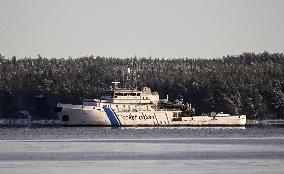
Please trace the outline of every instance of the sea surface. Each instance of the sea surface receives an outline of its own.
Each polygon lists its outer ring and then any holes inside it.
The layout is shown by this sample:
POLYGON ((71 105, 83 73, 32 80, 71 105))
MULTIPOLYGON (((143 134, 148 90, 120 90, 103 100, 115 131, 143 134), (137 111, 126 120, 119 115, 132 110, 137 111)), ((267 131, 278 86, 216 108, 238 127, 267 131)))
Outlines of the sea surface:
POLYGON ((249 173, 284 173, 284 127, 257 127, 237 128, 199 127, 195 128, 185 127, 157 127, 153 128, 139 127, 121 128, 99 127, 56 127, 34 128, 14 128, 0 127, 0 174, 53 174, 108 173, 112 174, 129 173, 155 173, 159 174, 182 173, 249 173))

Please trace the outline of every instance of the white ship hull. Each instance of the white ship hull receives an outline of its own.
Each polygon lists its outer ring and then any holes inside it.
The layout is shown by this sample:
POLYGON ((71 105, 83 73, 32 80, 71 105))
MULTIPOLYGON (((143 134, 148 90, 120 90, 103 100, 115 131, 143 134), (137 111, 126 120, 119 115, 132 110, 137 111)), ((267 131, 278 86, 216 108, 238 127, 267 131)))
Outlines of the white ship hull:
POLYGON ((175 113, 178 111, 165 111, 161 110, 155 111, 120 112, 116 111, 109 107, 99 107, 76 105, 59 105, 60 110, 56 112, 61 121, 62 120, 63 124, 67 126, 244 126, 246 123, 246 116, 244 115, 233 116, 229 115, 223 116, 202 116, 180 117, 176 117, 175 113))

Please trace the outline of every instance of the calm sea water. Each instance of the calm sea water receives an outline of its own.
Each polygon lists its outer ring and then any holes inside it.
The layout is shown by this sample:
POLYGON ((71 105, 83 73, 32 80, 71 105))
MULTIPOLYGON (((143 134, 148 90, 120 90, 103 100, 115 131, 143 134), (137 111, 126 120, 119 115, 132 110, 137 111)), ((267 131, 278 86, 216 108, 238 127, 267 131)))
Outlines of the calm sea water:
POLYGON ((283 173, 284 169, 284 128, 278 127, 222 128, 190 128, 186 127, 158 128, 119 128, 87 127, 58 127, 54 128, 0 128, 0 174, 13 173, 13 174, 22 173, 34 174, 41 173, 47 174, 54 173, 117 173, 218 173, 283 173))

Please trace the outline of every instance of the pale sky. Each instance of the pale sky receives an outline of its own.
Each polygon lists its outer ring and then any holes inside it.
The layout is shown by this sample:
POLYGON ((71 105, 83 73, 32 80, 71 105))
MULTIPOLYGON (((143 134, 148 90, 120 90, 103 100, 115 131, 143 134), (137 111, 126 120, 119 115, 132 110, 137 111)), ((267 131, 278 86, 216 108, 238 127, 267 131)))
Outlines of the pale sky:
POLYGON ((88 55, 125 58, 134 56, 141 57, 160 57, 171 58, 175 57, 204 58, 214 58, 228 55, 236 55, 245 52, 284 52, 284 0, 100 0, 0 0, 0 53, 7 58, 14 56, 19 58, 28 57, 35 57, 39 54, 45 57, 62 57, 66 58, 70 56, 74 58, 88 55))

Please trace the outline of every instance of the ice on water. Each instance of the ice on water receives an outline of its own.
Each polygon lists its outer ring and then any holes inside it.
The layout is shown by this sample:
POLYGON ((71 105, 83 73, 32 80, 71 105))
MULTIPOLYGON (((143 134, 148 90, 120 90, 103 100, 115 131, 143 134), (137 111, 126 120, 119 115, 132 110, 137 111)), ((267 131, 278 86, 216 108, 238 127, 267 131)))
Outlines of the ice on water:
POLYGON ((243 129, 235 128, 126 128, 120 129, 89 127, 71 128, 59 127, 57 128, 0 128, 0 173, 94 173, 155 173, 265 173, 281 173, 284 169, 284 128, 278 127, 263 127, 261 128, 251 127, 243 129))

